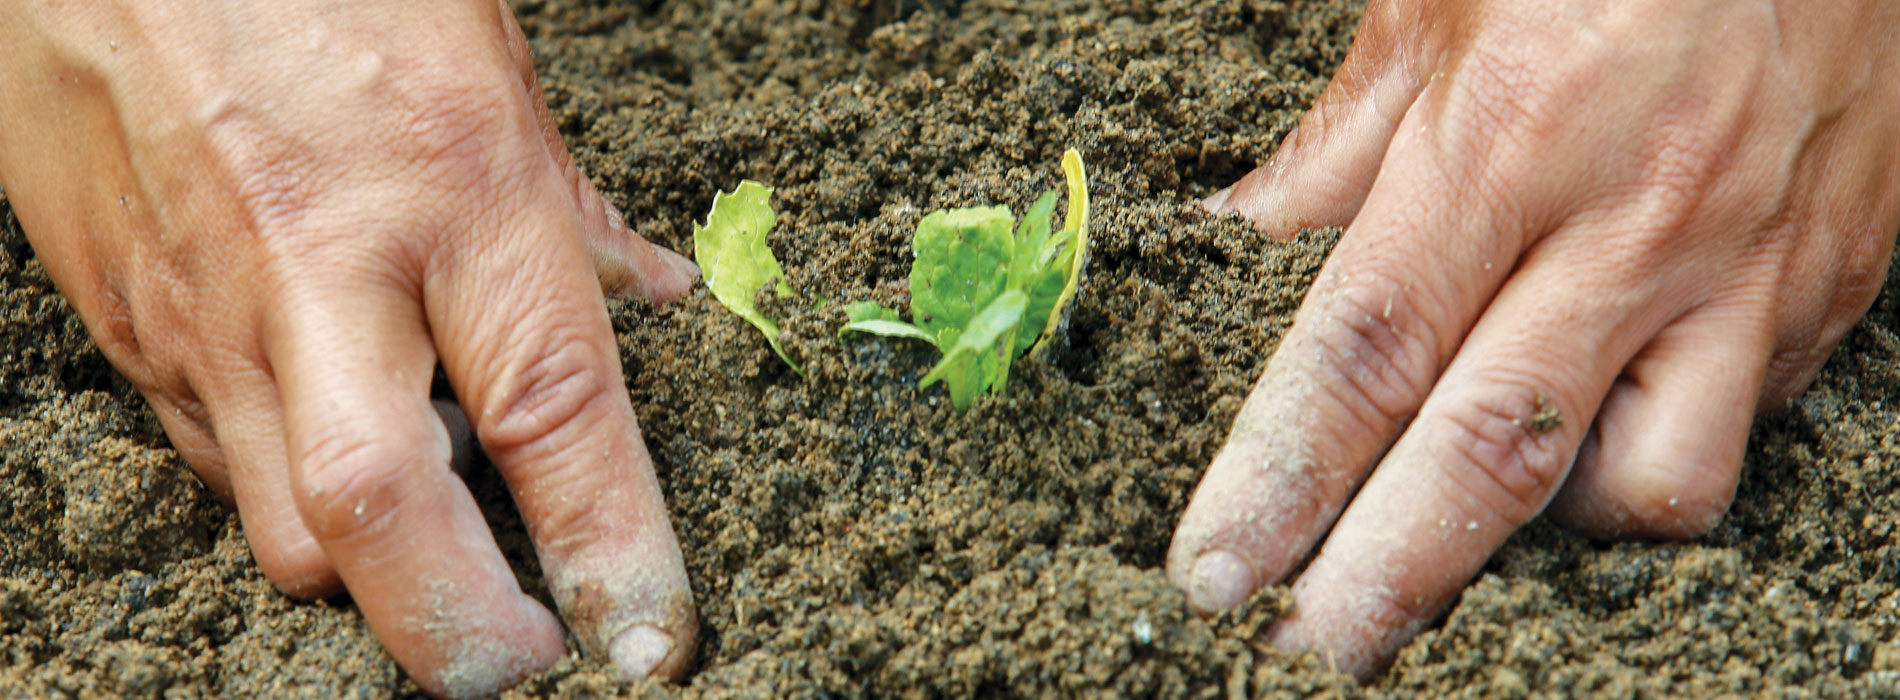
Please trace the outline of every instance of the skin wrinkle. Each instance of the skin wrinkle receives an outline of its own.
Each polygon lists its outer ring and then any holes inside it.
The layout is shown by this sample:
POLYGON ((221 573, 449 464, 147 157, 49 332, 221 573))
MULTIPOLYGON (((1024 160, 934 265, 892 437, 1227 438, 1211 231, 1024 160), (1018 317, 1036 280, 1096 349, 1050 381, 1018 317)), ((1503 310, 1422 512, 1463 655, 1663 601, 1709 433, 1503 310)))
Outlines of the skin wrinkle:
POLYGON ((1451 354, 1442 350, 1446 341, 1435 336, 1426 320, 1435 316, 1430 313, 1415 313, 1413 307, 1424 297, 1414 290, 1375 274, 1376 283, 1353 286, 1343 277, 1323 291, 1327 311, 1316 321, 1328 325, 1324 331, 1295 339, 1293 346, 1311 342, 1317 349, 1311 368, 1288 370, 1294 376, 1337 377, 1338 386, 1320 386, 1315 391, 1330 393, 1336 402, 1345 406, 1367 434, 1378 434, 1409 422, 1417 407, 1408 405, 1408 397, 1420 394, 1425 387, 1417 377, 1441 370, 1420 358, 1448 358, 1451 354), (1366 304, 1383 297, 1386 305, 1375 310, 1366 304), (1402 299, 1396 323, 1390 309, 1402 299))

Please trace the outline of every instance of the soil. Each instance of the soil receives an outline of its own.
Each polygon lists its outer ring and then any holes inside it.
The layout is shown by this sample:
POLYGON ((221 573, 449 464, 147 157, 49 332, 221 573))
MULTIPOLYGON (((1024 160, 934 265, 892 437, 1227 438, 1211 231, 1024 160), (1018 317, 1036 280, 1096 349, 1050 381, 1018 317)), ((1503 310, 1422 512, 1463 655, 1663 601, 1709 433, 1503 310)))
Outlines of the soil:
MULTIPOLYGON (((770 239, 799 295, 774 301, 805 377, 788 370, 754 331, 703 292, 664 309, 627 301, 611 305, 637 413, 656 458, 703 620, 697 670, 681 685, 621 685, 597 662, 574 655, 510 692, 511 697, 1368 696, 1451 697, 1650 696, 1900 697, 1900 488, 1900 281, 1895 276, 1804 398, 1755 426, 1735 507, 1714 532, 1690 542, 1596 544, 1537 521, 1511 540, 1441 622, 1406 648, 1391 672, 1364 686, 1329 671, 1323 659, 1252 652, 1246 639, 1288 605, 1284 589, 1266 590, 1241 612, 1208 622, 1192 617, 1159 568, 1174 522, 1338 232, 1314 231, 1281 243, 1198 211, 1194 201, 1262 163, 1343 58, 1360 10, 1351 2, 1063 0, 685 0, 518 2, 556 116, 582 164, 643 235, 684 252, 715 191, 749 177, 775 185, 780 224, 770 239), (1095 248, 1063 340, 1046 359, 1020 363, 1006 393, 957 416, 940 390, 915 387, 934 352, 900 340, 839 343, 843 302, 868 299, 903 307, 910 233, 927 210, 1000 203, 1018 210, 1061 181, 1058 156, 1072 145, 1091 163, 1095 248)), ((416 695, 346 599, 303 603, 278 594, 254 566, 235 517, 194 480, 138 394, 111 370, 53 287, 0 200, 0 697, 407 697, 416 695)), ((539 586, 526 538, 498 479, 483 469, 471 481, 529 586, 539 586)))

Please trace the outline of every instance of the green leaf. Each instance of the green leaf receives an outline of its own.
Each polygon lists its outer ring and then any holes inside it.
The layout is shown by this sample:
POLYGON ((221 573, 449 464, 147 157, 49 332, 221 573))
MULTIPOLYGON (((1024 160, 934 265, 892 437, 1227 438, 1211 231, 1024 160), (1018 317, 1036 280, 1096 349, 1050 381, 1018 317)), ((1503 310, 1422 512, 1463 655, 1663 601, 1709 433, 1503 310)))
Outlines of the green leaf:
POLYGON ((694 225, 695 259, 707 284, 718 301, 761 331, 777 354, 791 367, 802 374, 802 369, 787 353, 777 338, 780 332, 777 321, 766 316, 756 306, 755 297, 766 284, 776 282, 775 291, 782 296, 796 296, 785 280, 782 268, 766 244, 765 237, 775 223, 775 213, 767 202, 773 189, 746 179, 731 193, 717 193, 705 225, 694 225))
POLYGON ((1072 148, 1065 152, 1062 163, 1069 199, 1063 235, 1055 238, 1058 243, 1066 237, 1071 241, 1068 252, 1058 251, 1057 258, 1065 261, 1065 283, 1040 333, 1040 339, 1030 351, 1037 352, 1059 331, 1064 320, 1063 312, 1076 293, 1087 261, 1089 244, 1087 229, 1089 211, 1086 170, 1078 152, 1072 148))
POLYGON ((901 321, 897 311, 883 307, 873 301, 859 301, 847 305, 845 310, 850 322, 840 328, 838 334, 841 342, 847 332, 855 331, 893 337, 914 338, 935 345, 936 340, 933 335, 913 325, 901 321))
POLYGON ((1051 219, 1056 203, 1056 193, 1052 190, 1044 193, 1030 208, 1017 228, 1014 250, 1018 253, 1012 258, 1011 273, 1011 288, 1024 288, 1022 282, 1031 275, 1040 272, 1046 265, 1041 256, 1033 254, 1042 251, 1048 243, 1051 230, 1051 219))
POLYGON ((924 330, 903 321, 879 319, 867 319, 860 321, 853 321, 842 327, 839 332, 841 339, 845 332, 854 331, 871 333, 883 336, 913 338, 935 345, 936 338, 924 330))
POLYGON ((992 384, 1006 377, 1015 329, 1021 322, 1028 297, 1020 290, 1007 290, 973 317, 955 345, 948 349, 942 359, 920 382, 920 389, 943 380, 951 396, 953 407, 960 412, 967 411, 977 397, 989 390, 992 384))
POLYGON ((939 347, 952 347, 976 314, 996 299, 1007 286, 1010 263, 1014 250, 1013 217, 1005 206, 934 211, 921 221, 912 243, 915 259, 909 278, 912 300, 912 321, 935 337, 939 347))
POLYGON ((1012 233, 1012 215, 1006 207, 967 208, 933 212, 922 219, 913 240, 914 264, 909 276, 913 325, 899 322, 895 312, 864 301, 846 308, 852 321, 839 331, 859 331, 931 341, 945 354, 920 383, 924 386, 945 382, 956 410, 965 412, 980 395, 1005 389, 1012 362, 1026 351, 1033 352, 1062 327, 1063 311, 1076 292, 1088 252, 1086 176, 1078 153, 1070 148, 1062 160, 1070 203, 1064 229, 1052 231, 1057 192, 1044 193, 1031 207, 1012 233))
POLYGON ((1014 351, 1018 356, 1029 349, 1043 332, 1049 317, 1054 311, 1065 284, 1065 261, 1053 252, 1062 248, 1059 239, 1051 240, 1051 219, 1056 203, 1056 192, 1050 191, 1042 196, 1029 210, 1018 229, 1016 248, 1018 252, 1013 261, 1011 288, 1023 290, 1028 296, 1028 303, 1014 343, 1014 351))
POLYGON ((852 321, 880 320, 899 321, 900 317, 897 311, 886 308, 872 301, 859 301, 846 305, 845 310, 848 318, 852 321))

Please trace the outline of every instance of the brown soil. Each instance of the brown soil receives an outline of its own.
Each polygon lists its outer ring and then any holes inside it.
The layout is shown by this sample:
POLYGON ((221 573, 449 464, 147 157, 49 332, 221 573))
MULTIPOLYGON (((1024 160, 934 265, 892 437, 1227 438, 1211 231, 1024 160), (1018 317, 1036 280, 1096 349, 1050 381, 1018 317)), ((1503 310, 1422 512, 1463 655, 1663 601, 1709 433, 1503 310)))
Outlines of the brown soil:
MULTIPOLYGON (((636 409, 659 465, 704 622, 697 669, 684 686, 620 686, 594 661, 572 657, 515 690, 518 697, 683 696, 1405 696, 1900 696, 1900 548, 1893 543, 1900 504, 1900 281, 1893 280, 1809 393, 1785 413, 1758 422, 1734 511, 1713 533, 1690 543, 1596 545, 1538 522, 1516 536, 1439 626, 1409 645, 1391 672, 1364 688, 1328 671, 1322 659, 1250 654, 1244 639, 1286 605, 1283 590, 1266 591, 1244 615, 1196 620, 1158 568, 1176 518, 1334 237, 1321 231, 1281 244, 1198 212, 1193 201, 1261 163, 1342 58, 1358 13, 1351 1, 783 0, 779 2, 530 0, 519 4, 555 113, 584 166, 645 236, 684 251, 715 190, 749 177, 776 185, 780 223, 771 240, 801 297, 782 301, 788 345, 809 375, 792 374, 753 331, 703 292, 668 308, 618 302, 612 308, 636 409), (1018 209, 1060 182, 1058 155, 1072 145, 1090 160, 1096 247, 1062 347, 1016 371, 1006 394, 958 417, 940 391, 915 388, 932 351, 899 341, 837 342, 844 300, 904 304, 909 232, 931 208, 999 203, 1018 209)), ((253 565, 234 517, 199 485, 168 445, 143 400, 110 370, 45 275, 0 199, 0 697, 383 697, 416 695, 346 600, 305 604, 279 595, 253 565)), ((525 537, 496 478, 484 471, 473 482, 527 581, 537 581, 525 537)))

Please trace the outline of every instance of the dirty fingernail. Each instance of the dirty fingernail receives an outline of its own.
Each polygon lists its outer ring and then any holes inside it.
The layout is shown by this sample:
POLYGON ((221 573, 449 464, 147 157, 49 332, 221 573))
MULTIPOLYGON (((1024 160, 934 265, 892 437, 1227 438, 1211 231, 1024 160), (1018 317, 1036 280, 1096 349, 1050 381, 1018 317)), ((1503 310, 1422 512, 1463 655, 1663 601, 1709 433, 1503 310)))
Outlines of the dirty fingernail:
POLYGON ((639 625, 621 633, 610 645, 609 656, 617 667, 630 679, 643 679, 651 675, 673 650, 674 642, 670 636, 652 625, 639 625))
POLYGON ((1238 556, 1224 550, 1213 550, 1202 554, 1196 561, 1190 573, 1188 592, 1189 603, 1197 611, 1210 614, 1233 608, 1244 602, 1257 586, 1254 573, 1238 556))
POLYGON ((682 274, 687 280, 697 279, 701 273, 700 269, 693 261, 678 253, 664 247, 655 246, 655 249, 661 260, 682 274))
POLYGON ((1203 208, 1210 213, 1217 214, 1221 213, 1233 190, 1232 185, 1215 193, 1202 201, 1203 208))

